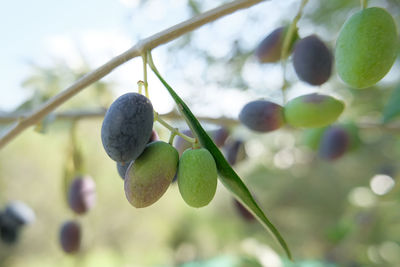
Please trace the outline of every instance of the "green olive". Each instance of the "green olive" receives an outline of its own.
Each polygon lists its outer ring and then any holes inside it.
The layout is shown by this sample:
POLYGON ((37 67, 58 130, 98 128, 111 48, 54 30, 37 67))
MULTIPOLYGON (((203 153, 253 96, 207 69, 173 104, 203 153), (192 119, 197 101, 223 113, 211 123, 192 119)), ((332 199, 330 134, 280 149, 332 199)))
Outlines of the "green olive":
POLYGON ((215 194, 217 185, 217 171, 216 164, 213 157, 209 151, 203 148, 197 149, 189 149, 184 152, 179 160, 178 177, 178 184, 181 195, 185 202, 190 206, 195 208, 206 206, 213 198, 215 194))
POLYGON ((351 16, 344 25, 340 32, 336 45, 335 59, 338 73, 342 80, 352 87, 359 88, 364 88, 372 86, 382 79, 390 70, 396 58, 399 45, 396 26, 392 17, 386 10, 376 7, 370 7, 362 10, 351 16))

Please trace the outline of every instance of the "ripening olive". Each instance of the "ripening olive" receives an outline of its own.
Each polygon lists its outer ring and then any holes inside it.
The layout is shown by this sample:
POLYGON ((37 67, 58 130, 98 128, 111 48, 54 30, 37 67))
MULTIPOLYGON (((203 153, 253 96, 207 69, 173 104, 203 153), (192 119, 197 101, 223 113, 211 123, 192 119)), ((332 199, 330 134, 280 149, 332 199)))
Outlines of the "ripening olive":
POLYGON ((312 85, 320 85, 326 82, 330 78, 332 70, 333 60, 331 52, 327 46, 315 35, 311 35, 300 40, 296 44, 294 49, 293 58, 293 63, 296 73, 301 80, 306 82, 312 85))
POLYGON ((125 188, 125 194, 128 200, 134 207, 139 208, 146 207, 156 202, 167 190, 177 171, 179 156, 177 151, 174 147, 167 143, 162 141, 156 141, 148 144, 143 152, 129 167, 126 173, 124 184, 125 188))
POLYGON ((259 132, 267 132, 275 130, 281 127, 285 123, 284 118, 283 107, 275 103, 269 101, 263 100, 256 100, 248 103, 243 107, 239 115, 239 121, 250 129, 259 132))
POLYGON ((332 126, 327 129, 322 136, 319 148, 319 155, 322 159, 329 160, 334 160, 339 158, 346 153, 350 145, 350 136, 346 129, 342 127, 338 126, 332 126))
POLYGON ((344 103, 330 96, 324 95, 320 95, 315 93, 297 97, 288 102, 284 108, 284 111, 286 122, 296 127, 304 127, 309 128, 322 127, 330 124, 336 120, 344 109, 344 103))
POLYGON ((96 200, 95 183, 91 177, 86 175, 87 176, 77 176, 71 183, 69 187, 68 196, 68 203, 70 208, 77 214, 84 214, 94 206, 96 200))
MULTIPOLYGON (((276 29, 263 39, 255 50, 255 54, 260 63, 270 63, 277 62, 281 59, 281 55, 285 36, 288 30, 288 26, 283 26, 285 27, 280 27, 276 29)), ((297 28, 294 33, 293 37, 289 45, 289 53, 292 49, 293 45, 298 38, 297 28)))
POLYGON ((74 221, 66 221, 61 227, 59 235, 59 238, 62 249, 67 253, 76 253, 80 250, 81 240, 81 225, 74 221))

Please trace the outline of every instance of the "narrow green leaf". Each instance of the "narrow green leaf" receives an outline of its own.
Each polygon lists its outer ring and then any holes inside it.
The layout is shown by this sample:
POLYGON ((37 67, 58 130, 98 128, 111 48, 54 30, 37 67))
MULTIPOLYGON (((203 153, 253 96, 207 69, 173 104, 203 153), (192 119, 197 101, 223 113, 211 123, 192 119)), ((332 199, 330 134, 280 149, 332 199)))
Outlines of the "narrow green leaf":
POLYGON ((399 106, 400 98, 400 86, 398 86, 398 87, 394 89, 390 97, 388 102, 385 106, 383 112, 383 123, 387 123, 390 121, 391 121, 400 115, 400 104, 399 106))
POLYGON ((280 244, 285 251, 288 257, 291 259, 291 253, 285 241, 277 229, 269 220, 253 198, 247 187, 225 159, 223 155, 206 132, 188 107, 183 101, 160 75, 154 65, 150 56, 149 57, 149 65, 155 74, 163 84, 173 98, 192 131, 197 137, 202 146, 210 151, 214 158, 217 166, 220 181, 258 220, 266 229, 270 231, 280 244))

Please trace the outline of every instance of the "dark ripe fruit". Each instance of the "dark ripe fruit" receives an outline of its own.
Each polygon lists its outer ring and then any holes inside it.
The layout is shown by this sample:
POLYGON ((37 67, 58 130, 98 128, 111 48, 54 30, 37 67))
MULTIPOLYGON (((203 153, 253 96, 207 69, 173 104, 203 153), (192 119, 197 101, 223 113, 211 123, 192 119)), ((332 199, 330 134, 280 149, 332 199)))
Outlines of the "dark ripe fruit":
POLYGON ((28 206, 24 203, 20 201, 13 201, 8 204, 7 205, 4 212, 4 217, 5 217, 15 225, 18 226, 26 225, 32 223, 35 219, 35 215, 33 210, 28 206))
MULTIPOLYGON (((279 61, 281 58, 281 54, 284 41, 285 35, 287 31, 288 27, 281 27, 276 29, 272 32, 264 39, 261 42, 256 49, 255 54, 260 63, 270 63, 279 61)), ((289 51, 291 51, 294 43, 298 38, 297 30, 296 30, 293 38, 289 47, 289 51)))
POLYGON ((317 150, 319 147, 320 141, 326 129, 326 127, 321 127, 323 128, 314 128, 306 129, 303 133, 302 140, 303 138, 303 143, 308 147, 314 150, 317 150))
POLYGON ((239 162, 245 159, 247 156, 244 144, 245 143, 241 140, 234 140, 232 141, 226 145, 225 150, 226 158, 229 164, 233 166, 234 165, 239 162))
POLYGON ((334 160, 340 158, 348 150, 350 143, 350 137, 346 129, 339 126, 332 126, 327 129, 323 135, 321 139, 319 150, 319 156, 326 160, 334 160))
POLYGON ((114 160, 118 162, 128 162, 134 160, 142 153, 152 134, 153 120, 153 108, 150 100, 141 94, 133 93, 128 93, 121 96, 112 103, 105 115, 101 131, 101 136, 103 145, 108 155, 114 160))
MULTIPOLYGON (((187 149, 192 147, 192 144, 189 142, 185 140, 181 137, 180 136, 176 136, 174 140, 174 146, 178 152, 179 154, 179 156, 181 156, 183 152, 187 149)), ((184 129, 186 130, 180 131, 184 134, 190 137, 194 137, 193 136, 192 132, 188 129, 184 129)))
POLYGON ((198 208, 208 205, 213 198, 216 192, 217 182, 217 171, 216 164, 213 157, 209 151, 203 148, 197 149, 189 149, 184 152, 179 160, 178 177, 178 185, 181 196, 189 206, 198 208))
POLYGON ((283 107, 279 105, 269 101, 261 100, 257 100, 248 103, 243 107, 239 115, 239 121, 250 129, 259 132, 267 132, 275 130, 281 127, 285 123, 284 118, 283 107))
POLYGON ((15 243, 18 239, 19 234, 20 224, 16 223, 14 218, 12 218, 4 213, 0 213, 0 239, 5 243, 10 245, 15 243))
POLYGON ((240 202, 235 199, 233 199, 234 204, 235 208, 239 214, 244 220, 249 221, 254 221, 255 219, 255 218, 240 202))
POLYGON ((125 177, 127 170, 129 166, 132 162, 133 161, 125 163, 118 162, 116 163, 119 176, 123 179, 125 179, 125 177))
POLYGON ((96 200, 95 183, 90 176, 84 176, 82 177, 78 176, 71 182, 68 193, 68 202, 69 206, 75 213, 80 214, 86 213, 89 210, 94 206, 96 200))
POLYGON ((391 68, 397 56, 399 43, 396 26, 392 17, 386 10, 376 7, 370 7, 362 10, 351 16, 343 26, 338 37, 336 44, 335 58, 338 73, 342 80, 349 85, 356 88, 364 88, 372 86, 384 77, 391 68))
POLYGON ((293 126, 298 127, 314 128, 326 126, 330 124, 335 121, 344 110, 344 103, 330 96, 313 93, 311 94, 300 96, 289 101, 284 108, 284 113, 286 122, 293 126))
POLYGON ((81 228, 79 224, 77 222, 73 221, 67 221, 61 226, 59 237, 61 246, 64 252, 69 253, 75 253, 79 251, 81 243, 81 228))
POLYGON ((320 85, 326 82, 329 78, 331 74, 332 70, 332 63, 333 59, 330 51, 326 45, 315 35, 312 35, 298 41, 295 46, 293 54, 293 60, 294 68, 298 76, 301 80, 306 82, 312 85, 320 85))
POLYGON ((128 168, 125 178, 125 194, 128 200, 134 207, 139 208, 146 207, 156 202, 165 193, 172 181, 177 171, 179 155, 176 149, 168 143, 161 141, 157 141, 148 144, 143 152, 128 168))
POLYGON ((0 225, 0 237, 3 242, 10 245, 13 244, 14 244, 18 241, 19 233, 19 228, 14 226, 6 225, 0 225))
POLYGON ((220 127, 216 129, 209 132, 210 135, 217 147, 220 147, 224 146, 225 142, 229 135, 229 133, 228 129, 223 126, 220 126, 220 127))
MULTIPOLYGON (((132 162, 132 161, 128 162, 116 162, 117 169, 119 176, 123 179, 125 179, 126 172, 129 166, 132 162)), ((149 143, 154 142, 159 140, 159 137, 156 131, 153 128, 151 136, 148 142, 149 143)))
POLYGON ((357 125, 351 122, 347 123, 341 124, 339 125, 346 130, 349 135, 349 144, 348 151, 352 151, 357 149, 361 144, 361 140, 359 134, 359 129, 357 125))

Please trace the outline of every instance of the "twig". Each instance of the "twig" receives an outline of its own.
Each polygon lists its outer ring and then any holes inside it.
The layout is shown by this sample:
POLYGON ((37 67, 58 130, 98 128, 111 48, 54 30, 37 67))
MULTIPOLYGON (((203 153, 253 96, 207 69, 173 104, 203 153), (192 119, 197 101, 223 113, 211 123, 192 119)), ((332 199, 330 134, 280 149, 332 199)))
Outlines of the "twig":
POLYGON ((174 135, 171 135, 170 143, 172 144, 172 141, 175 135, 177 135, 181 137, 185 140, 190 143, 195 143, 196 141, 196 139, 186 135, 180 132, 179 131, 178 129, 173 127, 164 120, 162 119, 161 118, 157 112, 155 112, 155 121, 157 121, 171 132, 174 135))
POLYGON ((23 117, 4 134, 0 139, 0 149, 3 147, 19 134, 27 128, 38 123, 48 114, 88 86, 104 77, 119 66, 136 57, 140 56, 145 52, 175 39, 204 25, 241 9, 245 9, 263 1, 264 0, 238 0, 225 4, 171 27, 140 41, 134 46, 123 53, 112 59, 103 65, 82 77, 69 87, 52 98, 41 107, 28 116, 23 117))

